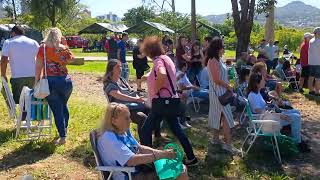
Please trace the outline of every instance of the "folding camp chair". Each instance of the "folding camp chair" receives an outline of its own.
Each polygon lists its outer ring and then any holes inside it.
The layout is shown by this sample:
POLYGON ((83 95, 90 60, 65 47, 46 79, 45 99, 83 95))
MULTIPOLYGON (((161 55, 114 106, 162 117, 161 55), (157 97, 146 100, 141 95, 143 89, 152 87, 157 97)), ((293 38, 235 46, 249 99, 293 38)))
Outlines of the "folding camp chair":
POLYGON ((277 137, 282 136, 280 132, 281 126, 279 121, 271 120, 261 120, 263 119, 263 115, 256 114, 254 115, 251 110, 250 107, 248 100, 245 101, 247 101, 246 106, 246 112, 249 119, 249 127, 246 129, 248 133, 241 147, 242 157, 243 157, 248 153, 252 146, 255 142, 258 136, 259 137, 270 137, 272 142, 273 151, 275 156, 280 164, 282 164, 281 156, 277 139, 277 137), (247 142, 249 143, 249 147, 245 150, 245 146, 247 142))
POLYGON ((285 72, 282 70, 281 69, 282 76, 284 77, 283 81, 284 79, 288 84, 289 82, 289 86, 291 83, 294 83, 295 87, 293 88, 298 91, 299 89, 299 81, 297 81, 296 76, 286 76, 285 72))
POLYGON ((2 84, 4 89, 5 95, 4 99, 6 100, 7 108, 8 106, 9 115, 12 120, 14 120, 14 123, 16 123, 17 117, 16 106, 15 102, 13 98, 13 95, 6 80, 2 77, 1 76, 2 84))
POLYGON ((45 100, 36 100, 33 98, 33 93, 31 89, 25 86, 22 90, 20 97, 19 105, 20 113, 19 118, 17 118, 16 127, 16 136, 14 137, 18 138, 21 133, 20 129, 24 129, 25 131, 24 130, 26 137, 25 139, 19 139, 21 140, 25 140, 29 141, 33 140, 37 140, 41 137, 47 137, 51 135, 52 129, 52 115, 51 110, 48 104, 45 100), (35 113, 39 114, 37 115, 39 116, 35 117, 35 113), (46 108, 45 113, 44 111, 44 107, 46 108), (44 131, 47 130, 49 131, 44 131))
POLYGON ((128 174, 129 180, 133 179, 131 173, 135 172, 135 168, 133 167, 127 167, 109 166, 104 166, 100 156, 100 154, 97 148, 97 130, 92 130, 90 133, 90 140, 92 148, 95 158, 97 167, 95 168, 99 171, 102 178, 102 179, 107 180, 111 180, 114 172, 124 172, 128 174))

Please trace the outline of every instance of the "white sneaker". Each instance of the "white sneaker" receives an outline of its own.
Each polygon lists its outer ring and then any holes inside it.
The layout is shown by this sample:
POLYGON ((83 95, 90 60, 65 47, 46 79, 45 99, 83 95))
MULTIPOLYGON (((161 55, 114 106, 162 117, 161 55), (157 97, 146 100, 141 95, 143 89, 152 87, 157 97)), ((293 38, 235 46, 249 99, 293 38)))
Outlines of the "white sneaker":
POLYGON ((241 154, 241 150, 240 150, 229 144, 224 143, 223 145, 222 143, 222 149, 223 149, 235 155, 241 154))
POLYGON ((193 127, 189 124, 188 123, 186 120, 182 125, 188 128, 189 128, 193 127))
POLYGON ((179 122, 179 124, 182 130, 183 129, 184 130, 188 128, 188 127, 185 126, 179 122))

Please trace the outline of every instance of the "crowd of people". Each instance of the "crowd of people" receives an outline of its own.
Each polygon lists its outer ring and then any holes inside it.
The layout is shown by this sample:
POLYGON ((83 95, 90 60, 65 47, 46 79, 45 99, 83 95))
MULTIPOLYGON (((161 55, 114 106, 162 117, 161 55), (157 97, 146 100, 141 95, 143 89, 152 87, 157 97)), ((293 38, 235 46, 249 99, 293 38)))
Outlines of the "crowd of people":
MULTIPOLYGON (((286 100, 281 98, 282 88, 281 80, 272 75, 280 69, 289 76, 291 72, 298 73, 298 67, 294 72, 290 58, 280 57, 279 41, 267 43, 264 39, 256 50, 260 53, 256 59, 252 50, 242 53, 235 65, 238 78, 233 84, 229 81, 231 66, 225 63, 223 57, 225 51, 224 40, 219 37, 206 37, 201 44, 199 39, 191 42, 186 36, 181 36, 177 39, 176 52, 172 41, 167 34, 162 40, 156 36, 147 37, 138 41, 138 45, 133 51, 133 66, 136 71, 136 77, 137 89, 133 89, 128 82, 129 78, 129 68, 126 58, 126 43, 129 34, 123 33, 121 39, 111 38, 108 42, 108 60, 105 74, 103 78, 103 90, 109 102, 98 138, 98 150, 104 165, 119 166, 133 166, 137 168, 133 179, 156 179, 155 169, 151 167, 141 167, 162 158, 174 159, 177 155, 171 150, 161 150, 153 149, 153 134, 156 141, 167 142, 171 140, 161 134, 161 125, 163 120, 182 146, 186 156, 184 160, 184 169, 178 179, 188 179, 187 167, 198 165, 198 160, 194 153, 192 144, 183 130, 190 127, 190 118, 186 109, 188 98, 198 98, 209 104, 208 126, 213 130, 213 138, 210 143, 221 146, 224 150, 233 154, 238 154, 242 152, 233 146, 231 132, 236 125, 233 109, 234 103, 221 103, 221 97, 230 92, 236 92, 241 96, 248 99, 251 110, 254 114, 263 114, 267 111, 274 113, 275 119, 279 121, 282 126, 292 126, 289 134, 301 152, 309 152, 310 148, 301 135, 301 114, 286 100), (139 140, 134 139, 130 131, 131 119, 137 125, 139 140), (148 58, 152 60, 152 69, 148 64, 148 58), (220 128, 224 139, 219 139, 220 128), (145 80, 148 88, 143 89, 145 80), (143 96, 143 92, 147 92, 147 96, 143 96), (162 109, 169 106, 172 109, 162 109)), ((50 91, 50 95, 46 98, 52 110, 59 136, 55 144, 65 144, 66 140, 69 117, 67 103, 72 91, 72 81, 68 73, 67 64, 73 57, 71 52, 63 42, 63 36, 58 28, 49 28, 43 41, 39 44, 33 40, 26 37, 21 27, 15 26, 10 33, 12 37, 4 42, 1 60, 1 75, 7 81, 6 71, 8 62, 11 67, 11 80, 13 96, 17 104, 23 86, 33 87, 43 76, 42 71, 46 71, 50 91)), ((302 92, 304 81, 308 79, 308 87, 312 95, 319 95, 320 85, 320 43, 320 28, 315 28, 314 35, 306 33, 301 47, 300 60, 296 59, 296 67, 301 66, 300 82, 299 87, 302 92)), ((113 179, 124 179, 126 175, 120 172, 113 173, 113 179)))

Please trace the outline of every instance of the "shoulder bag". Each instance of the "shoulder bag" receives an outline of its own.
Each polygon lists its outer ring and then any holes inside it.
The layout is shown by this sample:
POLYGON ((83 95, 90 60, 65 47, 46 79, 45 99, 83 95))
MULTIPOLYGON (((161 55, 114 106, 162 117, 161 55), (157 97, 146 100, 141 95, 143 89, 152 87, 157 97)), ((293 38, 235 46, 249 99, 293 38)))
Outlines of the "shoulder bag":
MULTIPOLYGON (((182 106, 180 98, 174 98, 173 95, 177 95, 177 93, 173 85, 173 83, 169 74, 167 68, 165 61, 162 59, 163 62, 166 70, 166 72, 173 94, 167 89, 165 88, 161 88, 158 93, 158 98, 154 98, 152 101, 152 112, 158 115, 168 116, 170 117, 174 116, 176 117, 180 116, 184 114, 183 106, 182 106), (170 93, 171 97, 167 98, 162 98, 160 95, 160 91, 164 89, 166 90, 170 93)), ((154 69, 155 77, 157 77, 156 72, 154 69)))
POLYGON ((38 81, 34 89, 34 97, 38 99, 43 99, 50 95, 49 84, 48 85, 47 73, 46 56, 45 43, 43 49, 44 53, 44 77, 38 81))

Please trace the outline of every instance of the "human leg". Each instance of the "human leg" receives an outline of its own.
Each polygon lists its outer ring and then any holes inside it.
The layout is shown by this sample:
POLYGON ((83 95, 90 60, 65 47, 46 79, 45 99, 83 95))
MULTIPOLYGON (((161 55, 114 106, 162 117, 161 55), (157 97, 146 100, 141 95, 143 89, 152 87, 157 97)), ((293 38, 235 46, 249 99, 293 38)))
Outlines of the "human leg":
POLYGON ((192 160, 195 159, 195 154, 194 156, 193 150, 191 144, 189 140, 181 128, 178 121, 177 117, 166 117, 166 120, 168 124, 170 129, 177 138, 182 146, 186 155, 188 160, 192 160))

